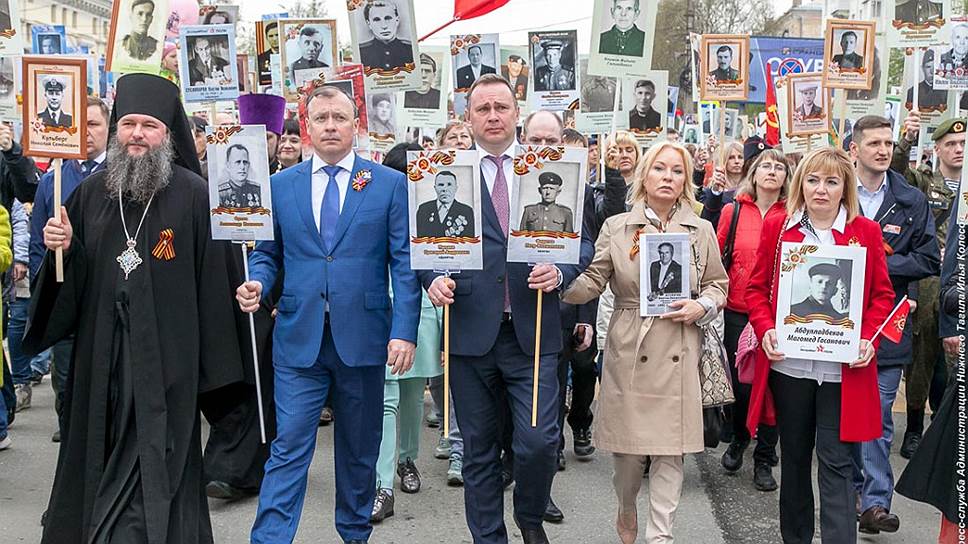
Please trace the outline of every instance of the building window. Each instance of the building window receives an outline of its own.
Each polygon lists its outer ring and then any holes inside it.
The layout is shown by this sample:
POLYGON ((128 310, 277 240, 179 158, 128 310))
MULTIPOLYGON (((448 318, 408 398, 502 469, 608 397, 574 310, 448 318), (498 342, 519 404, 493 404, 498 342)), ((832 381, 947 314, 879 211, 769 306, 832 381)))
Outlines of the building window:
POLYGON ((78 25, 78 12, 73 10, 72 15, 72 26, 76 28, 78 25))
POLYGON ((62 8, 61 13, 61 20, 62 24, 67 24, 68 16, 68 12, 67 8, 62 8))
POLYGON ((52 5, 50 9, 51 11, 51 20, 52 24, 57 22, 56 17, 56 6, 52 5))

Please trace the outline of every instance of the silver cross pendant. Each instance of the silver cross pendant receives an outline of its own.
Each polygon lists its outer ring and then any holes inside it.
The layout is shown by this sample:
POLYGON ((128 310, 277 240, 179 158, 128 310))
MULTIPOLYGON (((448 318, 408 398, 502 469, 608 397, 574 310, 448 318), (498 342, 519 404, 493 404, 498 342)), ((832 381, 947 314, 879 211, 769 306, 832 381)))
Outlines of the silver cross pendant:
POLYGON ((125 280, 127 280, 130 273, 136 269, 143 261, 138 253, 135 249, 136 242, 130 238, 126 243, 127 247, 116 259, 125 275, 125 280))

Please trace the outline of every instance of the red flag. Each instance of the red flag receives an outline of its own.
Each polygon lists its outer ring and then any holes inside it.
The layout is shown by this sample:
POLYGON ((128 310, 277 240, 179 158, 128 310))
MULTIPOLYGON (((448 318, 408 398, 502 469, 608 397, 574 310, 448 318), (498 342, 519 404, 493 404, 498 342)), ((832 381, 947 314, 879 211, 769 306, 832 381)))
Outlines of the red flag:
POLYGON ((780 143, 780 133, 776 94, 769 63, 765 63, 763 68, 766 80, 766 131, 764 140, 766 144, 772 147, 777 147, 780 143))
POLYGON ((900 343, 907 319, 910 312, 910 303, 906 296, 901 301, 894 309, 881 326, 881 331, 884 337, 895 343, 900 343))
POLYGON ((454 0, 454 11, 452 19, 426 35, 419 39, 420 42, 442 30, 454 22, 479 17, 497 9, 507 4, 511 0, 454 0))

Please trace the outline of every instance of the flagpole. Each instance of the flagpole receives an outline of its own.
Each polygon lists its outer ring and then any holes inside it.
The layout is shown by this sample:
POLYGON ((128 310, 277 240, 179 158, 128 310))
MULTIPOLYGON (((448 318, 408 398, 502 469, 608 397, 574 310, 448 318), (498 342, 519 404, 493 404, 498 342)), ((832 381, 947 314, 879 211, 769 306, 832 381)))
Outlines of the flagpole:
POLYGON ((880 326, 870 340, 871 344, 881 334, 884 328, 888 323, 904 302, 908 300, 908 296, 906 295, 902 297, 902 298, 889 314, 887 318, 880 326))

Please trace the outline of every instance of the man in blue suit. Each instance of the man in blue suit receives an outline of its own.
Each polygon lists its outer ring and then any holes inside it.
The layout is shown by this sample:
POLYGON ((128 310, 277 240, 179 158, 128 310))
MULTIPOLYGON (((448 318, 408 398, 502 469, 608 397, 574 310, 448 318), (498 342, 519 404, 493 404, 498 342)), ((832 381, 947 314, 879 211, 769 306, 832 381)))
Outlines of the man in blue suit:
POLYGON ((467 522, 475 544, 506 544, 508 540, 503 514, 503 488, 500 456, 501 420, 505 404, 510 402, 513 430, 514 476, 514 517, 526 544, 548 543, 542 524, 555 471, 559 436, 557 359, 562 343, 558 290, 572 281, 578 273, 578 266, 539 264, 507 263, 507 237, 510 214, 509 197, 515 141, 515 126, 519 112, 513 89, 505 79, 495 74, 484 74, 471 87, 467 95, 467 115, 480 154, 484 267, 481 271, 464 271, 448 278, 428 270, 418 273, 434 305, 451 304, 451 387, 464 444, 463 471, 467 522), (544 291, 536 428, 531 425, 537 289, 544 291))
POLYGON ((420 286, 409 262, 407 194, 404 175, 356 156, 351 147, 359 120, 354 101, 336 87, 319 87, 307 100, 307 125, 315 153, 313 159, 271 177, 275 240, 258 244, 250 259, 251 280, 238 287, 237 298, 243 311, 253 313, 285 263, 284 286, 278 303, 273 342, 277 438, 273 441, 250 541, 256 544, 292 543, 302 510, 319 417, 328 395, 338 416, 335 427, 336 529, 347 544, 366 543, 372 530, 369 521, 375 490, 375 467, 382 435, 384 363, 395 373, 406 372, 413 363, 420 304, 420 286), (388 285, 392 278, 394 300, 391 307, 388 285))

